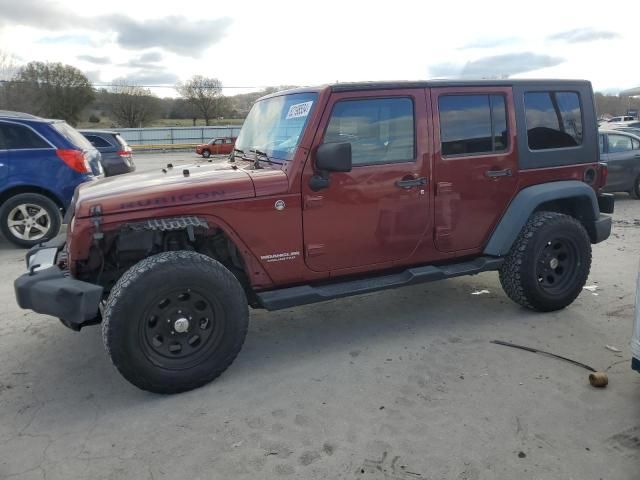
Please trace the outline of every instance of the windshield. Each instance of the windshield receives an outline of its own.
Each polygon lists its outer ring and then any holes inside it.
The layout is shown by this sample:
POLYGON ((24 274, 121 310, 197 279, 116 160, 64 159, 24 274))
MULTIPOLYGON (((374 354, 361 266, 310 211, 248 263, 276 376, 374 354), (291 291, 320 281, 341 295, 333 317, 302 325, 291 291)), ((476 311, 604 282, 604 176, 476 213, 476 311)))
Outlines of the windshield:
POLYGON ((302 132, 313 110, 317 97, 317 93, 299 93, 274 97, 259 101, 253 106, 244 123, 236 142, 236 148, 247 153, 251 150, 257 150, 265 153, 270 159, 291 160, 297 147, 302 132))

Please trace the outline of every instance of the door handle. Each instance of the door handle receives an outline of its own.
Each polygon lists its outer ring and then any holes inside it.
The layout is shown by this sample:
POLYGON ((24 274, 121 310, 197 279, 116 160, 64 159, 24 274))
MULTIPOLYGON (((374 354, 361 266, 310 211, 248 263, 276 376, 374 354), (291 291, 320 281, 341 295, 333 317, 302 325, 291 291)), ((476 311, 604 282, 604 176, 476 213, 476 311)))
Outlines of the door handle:
POLYGON ((413 187, 427 185, 427 177, 419 177, 421 178, 397 180, 395 184, 398 188, 409 189, 413 187))
POLYGON ((512 170, 510 169, 506 169, 502 170, 490 170, 485 172, 485 175, 490 178, 504 177, 511 176, 512 176, 512 170))

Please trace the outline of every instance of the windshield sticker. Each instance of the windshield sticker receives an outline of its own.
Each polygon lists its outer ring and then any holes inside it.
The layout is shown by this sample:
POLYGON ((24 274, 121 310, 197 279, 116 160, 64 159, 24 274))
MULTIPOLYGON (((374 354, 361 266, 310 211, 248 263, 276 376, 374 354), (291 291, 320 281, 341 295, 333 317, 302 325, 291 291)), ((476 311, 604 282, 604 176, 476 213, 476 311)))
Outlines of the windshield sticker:
POLYGON ((313 101, 307 101, 307 102, 295 104, 291 105, 286 116, 286 120, 297 118, 305 117, 309 114, 313 101))

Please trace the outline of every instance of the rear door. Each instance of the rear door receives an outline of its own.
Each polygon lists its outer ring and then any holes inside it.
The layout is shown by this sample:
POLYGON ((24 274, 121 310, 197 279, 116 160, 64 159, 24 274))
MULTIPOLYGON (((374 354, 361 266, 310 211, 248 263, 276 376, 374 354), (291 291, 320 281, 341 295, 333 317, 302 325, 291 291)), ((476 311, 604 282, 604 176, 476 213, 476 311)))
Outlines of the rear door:
POLYGON ((447 252, 479 249, 484 244, 516 192, 518 179, 518 165, 515 141, 515 115, 513 111, 512 91, 510 87, 448 87, 431 89, 431 98, 435 136, 434 171, 435 182, 434 227, 435 244, 438 250, 447 252))
POLYGON ((314 157, 306 163, 302 183, 303 205, 303 226, 306 264, 314 271, 336 271, 352 268, 384 268, 411 255, 423 239, 430 239, 430 225, 428 183, 430 172, 427 136, 428 128, 425 114, 428 110, 425 91, 420 89, 374 92, 340 92, 332 95, 322 117, 315 143, 351 143, 353 168, 349 173, 331 172, 329 186, 317 192, 310 190, 309 180, 313 174, 314 157))

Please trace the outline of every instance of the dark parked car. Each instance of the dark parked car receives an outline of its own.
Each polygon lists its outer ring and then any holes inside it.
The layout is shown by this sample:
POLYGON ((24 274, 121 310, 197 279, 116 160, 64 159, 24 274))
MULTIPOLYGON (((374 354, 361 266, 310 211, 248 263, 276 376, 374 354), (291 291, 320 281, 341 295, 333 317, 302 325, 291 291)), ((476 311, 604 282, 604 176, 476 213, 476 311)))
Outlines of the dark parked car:
POLYGON ((599 136, 600 156, 602 161, 606 162, 608 166, 608 177, 607 182, 603 190, 606 192, 628 192, 635 198, 640 199, 640 136, 635 135, 619 130, 599 130, 599 136))
POLYGON ((101 161, 106 176, 111 176, 135 171, 135 165, 133 159, 132 151, 130 147, 118 132, 112 131, 85 130, 80 131, 94 147, 100 151, 102 157, 101 161))
POLYGON ((68 207, 76 187, 81 183, 103 174, 100 162, 100 153, 76 130, 62 120, 47 120, 31 115, 16 112, 0 111, 0 229, 7 240, 19 246, 30 247, 58 234, 62 219, 62 214, 68 207))

